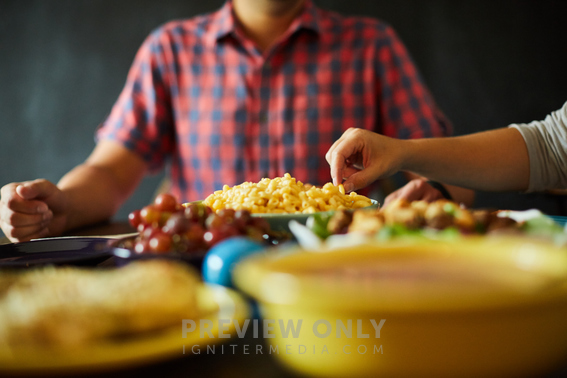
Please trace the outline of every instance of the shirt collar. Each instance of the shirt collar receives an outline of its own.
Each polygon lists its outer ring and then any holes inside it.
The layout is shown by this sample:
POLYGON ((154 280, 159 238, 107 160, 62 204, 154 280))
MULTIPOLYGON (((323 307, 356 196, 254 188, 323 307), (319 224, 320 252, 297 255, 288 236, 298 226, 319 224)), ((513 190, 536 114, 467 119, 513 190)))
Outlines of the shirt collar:
MULTIPOLYGON (((210 33, 212 43, 217 42, 227 36, 235 33, 237 25, 234 14, 232 2, 231 0, 227 0, 225 4, 216 12, 212 14, 212 19, 210 33)), ((306 0, 303 10, 292 23, 285 35, 289 36, 297 31, 301 29, 311 30, 317 34, 319 34, 321 29, 318 10, 311 0, 306 0)))
POLYGON ((234 16, 232 2, 228 0, 217 12, 213 13, 212 18, 210 34, 213 42, 215 42, 230 34, 234 32, 236 28, 236 24, 234 16))
POLYGON ((303 29, 310 30, 319 35, 321 29, 318 10, 311 0, 306 0, 303 10, 292 23, 290 27, 290 34, 298 30, 303 29))

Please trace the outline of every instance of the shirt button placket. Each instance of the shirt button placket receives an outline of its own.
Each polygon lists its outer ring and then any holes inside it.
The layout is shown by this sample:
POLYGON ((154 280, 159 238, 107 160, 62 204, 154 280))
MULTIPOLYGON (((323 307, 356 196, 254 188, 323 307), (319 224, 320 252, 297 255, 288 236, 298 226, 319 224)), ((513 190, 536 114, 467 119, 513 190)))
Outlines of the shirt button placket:
POLYGON ((271 67, 269 63, 265 62, 262 67, 261 72, 260 95, 260 107, 258 117, 260 130, 261 156, 259 157, 261 162, 260 166, 262 177, 269 177, 269 172, 271 169, 269 149, 269 114, 270 92, 270 83, 271 67))
POLYGON ((269 106, 270 96, 270 87, 269 89, 270 81, 270 72, 271 68, 269 63, 263 63, 261 74, 260 99, 260 105, 259 120, 263 130, 268 121, 269 106))

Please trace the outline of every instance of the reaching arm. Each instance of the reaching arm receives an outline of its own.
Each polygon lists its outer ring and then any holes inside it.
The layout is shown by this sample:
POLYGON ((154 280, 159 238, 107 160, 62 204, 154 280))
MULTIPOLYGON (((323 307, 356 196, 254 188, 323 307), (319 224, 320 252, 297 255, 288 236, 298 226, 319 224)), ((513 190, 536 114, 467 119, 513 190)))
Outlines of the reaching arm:
POLYGON ((407 151, 404 155, 401 169, 416 172, 431 179, 456 185, 481 190, 499 191, 520 190, 526 190, 529 182, 529 159, 526 145, 520 133, 516 129, 506 128, 459 137, 440 139, 408 140, 407 151))
POLYGON ((366 186, 377 179, 387 177, 399 171, 409 171, 436 181, 473 189, 499 191, 527 189, 529 180, 529 160, 526 145, 521 135, 516 129, 506 128, 458 137, 404 140, 394 139, 360 129, 349 129, 333 145, 326 155, 327 160, 331 166, 331 174, 336 185, 345 179, 344 185, 346 190, 355 190, 366 186))

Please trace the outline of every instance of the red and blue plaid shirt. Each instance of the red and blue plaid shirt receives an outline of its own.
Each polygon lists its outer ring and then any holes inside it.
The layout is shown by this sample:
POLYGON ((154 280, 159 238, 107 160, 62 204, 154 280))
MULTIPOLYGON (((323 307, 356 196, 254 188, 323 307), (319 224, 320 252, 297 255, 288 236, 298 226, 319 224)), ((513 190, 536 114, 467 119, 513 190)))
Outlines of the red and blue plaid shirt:
POLYGON ((391 27, 375 19, 343 16, 317 8, 308 0, 303 11, 294 21, 279 42, 262 54, 243 33, 235 20, 230 0, 217 12, 187 20, 170 22, 153 32, 142 45, 130 70, 125 87, 108 118, 97 132, 97 138, 115 140, 141 155, 153 170, 160 168, 169 159, 173 193, 181 202, 202 199, 225 184, 232 186, 247 181, 258 181, 263 177, 276 177, 288 172, 302 182, 318 185, 331 181, 330 170, 324 156, 332 144, 349 127, 361 128, 404 139, 449 135, 449 124, 434 102, 403 45, 391 27))

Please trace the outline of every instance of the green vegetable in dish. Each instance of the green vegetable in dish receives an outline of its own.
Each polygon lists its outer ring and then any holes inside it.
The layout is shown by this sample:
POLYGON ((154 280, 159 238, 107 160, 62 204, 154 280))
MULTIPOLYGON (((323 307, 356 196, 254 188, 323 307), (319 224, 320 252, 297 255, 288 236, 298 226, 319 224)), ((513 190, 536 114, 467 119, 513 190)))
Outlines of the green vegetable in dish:
POLYGON ((328 229, 328 225, 332 215, 326 214, 315 214, 310 216, 307 222, 307 227, 315 234, 323 240, 329 237, 333 233, 328 229))

